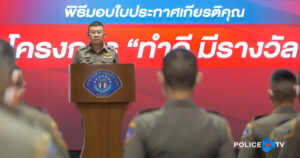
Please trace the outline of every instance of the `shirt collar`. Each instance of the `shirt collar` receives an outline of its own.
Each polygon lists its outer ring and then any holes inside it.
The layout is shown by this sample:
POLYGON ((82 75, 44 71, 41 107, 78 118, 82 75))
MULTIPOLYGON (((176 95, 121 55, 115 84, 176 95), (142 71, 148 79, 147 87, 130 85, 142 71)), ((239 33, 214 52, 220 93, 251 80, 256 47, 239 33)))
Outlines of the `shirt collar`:
POLYGON ((297 113, 298 112, 294 106, 280 106, 276 108, 275 108, 273 112, 274 113, 297 113))
POLYGON ((168 108, 177 107, 197 107, 193 100, 191 99, 171 99, 173 100, 168 100, 164 105, 164 107, 168 108))
MULTIPOLYGON (((99 52, 101 53, 104 49, 106 51, 104 52, 108 52, 107 47, 108 46, 104 43, 103 42, 103 47, 101 48, 99 52)), ((97 53, 92 49, 91 42, 88 46, 88 51, 93 51, 91 52, 97 53)))

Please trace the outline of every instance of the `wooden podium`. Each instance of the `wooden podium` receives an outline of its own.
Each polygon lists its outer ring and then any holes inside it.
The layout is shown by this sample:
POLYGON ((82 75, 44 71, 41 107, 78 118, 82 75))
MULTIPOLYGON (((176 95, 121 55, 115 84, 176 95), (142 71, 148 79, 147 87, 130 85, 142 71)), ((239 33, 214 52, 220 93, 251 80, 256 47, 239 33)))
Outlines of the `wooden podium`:
POLYGON ((84 143, 81 155, 81 158, 121 158, 122 156, 121 129, 123 116, 130 101, 135 101, 135 89, 134 64, 103 64, 99 65, 79 64, 71 64, 69 68, 69 95, 70 101, 76 103, 77 107, 79 108, 84 125, 84 143))

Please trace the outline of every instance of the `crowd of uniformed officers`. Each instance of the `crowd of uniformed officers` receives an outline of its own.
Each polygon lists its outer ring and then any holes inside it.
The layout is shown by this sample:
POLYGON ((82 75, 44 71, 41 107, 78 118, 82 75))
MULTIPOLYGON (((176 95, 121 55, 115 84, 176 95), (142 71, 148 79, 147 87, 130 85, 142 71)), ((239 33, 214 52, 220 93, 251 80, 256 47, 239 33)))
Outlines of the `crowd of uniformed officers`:
MULTIPOLYGON (((295 99, 299 97, 299 85, 297 82, 296 75, 289 71, 284 69, 279 69, 274 72, 270 79, 270 88, 268 91, 274 109, 271 114, 256 117, 246 125, 241 138, 241 142, 261 142, 265 137, 276 142, 285 142, 284 148, 275 148, 268 152, 264 152, 261 148, 240 148, 238 154, 234 153, 233 141, 230 128, 225 118, 215 112, 206 110, 198 106, 192 99, 193 92, 196 86, 201 82, 202 74, 198 71, 196 58, 192 52, 182 48, 172 49, 164 58, 162 69, 157 74, 157 78, 163 89, 166 100, 165 104, 161 108, 144 110, 138 113, 129 124, 128 129, 124 143, 124 151, 123 158, 232 158, 236 157, 241 158, 300 158, 300 117, 295 107, 295 99)), ((25 82, 23 76, 22 71, 15 63, 15 56, 14 49, 5 40, 0 40, 0 153, 0 158, 69 158, 68 150, 56 123, 50 115, 44 109, 23 103, 22 98, 25 92, 25 82)))

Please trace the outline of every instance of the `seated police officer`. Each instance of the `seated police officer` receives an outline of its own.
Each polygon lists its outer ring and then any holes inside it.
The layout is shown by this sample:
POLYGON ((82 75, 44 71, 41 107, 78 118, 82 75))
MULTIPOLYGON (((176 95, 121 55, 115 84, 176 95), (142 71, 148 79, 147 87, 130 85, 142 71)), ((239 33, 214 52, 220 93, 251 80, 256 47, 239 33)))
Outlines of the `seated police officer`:
POLYGON ((0 39, 0 125, 0 157, 3 158, 54 158, 57 151, 55 146, 49 134, 38 126, 30 124, 22 118, 17 110, 10 106, 10 104, 15 103, 18 92, 16 87, 12 84, 11 77, 11 73, 15 65, 15 60, 13 48, 6 42, 0 39))
POLYGON ((13 71, 12 74, 12 84, 16 86, 18 94, 17 101, 13 101, 15 102, 8 104, 11 106, 15 108, 18 112, 20 116, 24 118, 24 120, 28 121, 29 124, 36 125, 40 126, 43 130, 47 132, 51 137, 57 150, 55 158, 70 158, 69 154, 67 150, 67 146, 62 137, 62 135, 58 128, 58 126, 56 122, 50 115, 47 111, 46 109, 34 106, 28 104, 23 102, 23 97, 26 91, 24 78, 22 70, 18 67, 16 66, 13 71))
POLYGON ((166 102, 162 108, 142 111, 129 124, 123 158, 198 158, 202 157, 209 158, 234 158, 234 153, 233 146, 231 138, 231 134, 226 120, 216 113, 209 112, 197 106, 192 99, 192 95, 195 87, 202 77, 200 73, 197 73, 197 62, 193 53, 185 49, 179 48, 173 50, 166 55, 163 61, 163 65, 162 72, 157 72, 158 79, 165 91, 166 102))

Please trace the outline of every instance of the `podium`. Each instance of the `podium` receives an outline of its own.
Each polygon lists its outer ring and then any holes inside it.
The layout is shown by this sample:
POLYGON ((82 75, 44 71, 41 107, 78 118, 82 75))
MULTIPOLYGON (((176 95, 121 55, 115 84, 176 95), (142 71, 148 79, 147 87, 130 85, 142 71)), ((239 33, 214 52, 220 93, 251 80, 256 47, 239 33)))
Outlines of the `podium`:
POLYGON ((135 89, 134 64, 97 64, 93 65, 87 64, 71 64, 69 67, 69 98, 71 102, 74 102, 80 111, 84 126, 84 144, 82 149, 81 158, 122 158, 121 128, 123 117, 129 102, 135 101, 135 89))

